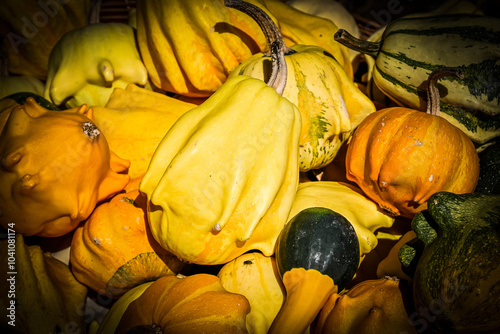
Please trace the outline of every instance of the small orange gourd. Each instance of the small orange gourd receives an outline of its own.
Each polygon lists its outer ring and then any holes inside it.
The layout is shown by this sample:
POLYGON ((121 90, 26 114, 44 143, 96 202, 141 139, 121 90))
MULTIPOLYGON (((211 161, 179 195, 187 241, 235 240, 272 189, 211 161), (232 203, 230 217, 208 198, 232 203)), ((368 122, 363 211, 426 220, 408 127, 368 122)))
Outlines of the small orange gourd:
POLYGON ((366 280, 359 283, 349 290, 342 293, 333 293, 329 298, 323 307, 314 324, 314 333, 319 334, 347 334, 352 333, 360 334, 364 333, 368 334, 387 333, 404 333, 413 334, 417 333, 409 318, 407 311, 405 309, 408 305, 404 298, 404 290, 400 283, 399 279, 392 277, 384 277, 379 279, 366 280))
POLYGON ((106 139, 93 122, 92 109, 87 110, 87 105, 62 111, 52 111, 41 106, 30 96, 24 103, 11 110, 0 135, 0 209, 2 213, 0 223, 5 229, 11 223, 16 232, 26 236, 37 235, 47 237, 57 237, 70 232, 91 214, 97 203, 122 190, 129 181, 129 176, 124 173, 129 167, 130 162, 119 157, 110 150, 106 139))
POLYGON ((70 255, 72 272, 79 281, 103 295, 113 298, 117 298, 134 287, 144 282, 151 281, 166 275, 174 275, 180 272, 185 266, 177 257, 162 248, 153 238, 146 217, 147 198, 135 188, 115 195, 110 201, 100 204, 93 212, 88 219, 75 230, 72 241, 70 255))
POLYGON ((245 319, 250 310, 249 301, 242 295, 229 292, 223 288, 218 277, 214 275, 201 273, 181 278, 174 276, 165 276, 157 280, 143 292, 141 296, 131 302, 122 317, 116 329, 116 334, 127 333, 148 333, 147 329, 155 329, 157 333, 247 333, 245 319))
POLYGON ((479 173, 479 159, 472 141, 460 130, 439 115, 439 94, 437 84, 438 79, 443 76, 458 76, 456 68, 440 68, 431 74, 428 81, 428 104, 426 113, 413 109, 400 107, 384 108, 366 117, 356 130, 348 146, 346 157, 347 179, 357 183, 364 193, 392 215, 399 215, 410 218, 420 211, 427 208, 426 201, 434 192, 447 191, 459 194, 472 192, 477 184, 479 173))

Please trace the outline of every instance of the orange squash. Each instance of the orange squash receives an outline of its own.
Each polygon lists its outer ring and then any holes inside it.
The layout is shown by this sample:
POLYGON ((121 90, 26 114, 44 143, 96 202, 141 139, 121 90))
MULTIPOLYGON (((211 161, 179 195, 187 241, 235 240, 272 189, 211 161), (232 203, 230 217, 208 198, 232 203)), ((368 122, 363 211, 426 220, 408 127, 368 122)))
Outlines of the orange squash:
POLYGON ((115 195, 111 200, 98 206, 85 223, 81 225, 76 229, 72 240, 70 256, 73 273, 78 280, 99 293, 113 298, 117 298, 134 287, 147 281, 151 281, 166 275, 174 275, 178 273, 185 267, 184 263, 158 245, 152 236, 146 219, 147 205, 146 197, 135 188, 126 192, 115 195))
POLYGON ((119 157, 110 150, 106 139, 93 122, 92 110, 84 106, 63 111, 53 111, 40 106, 33 97, 29 97, 24 104, 14 107, 10 112, 0 135, 0 209, 3 213, 0 217, 0 224, 5 227, 12 222, 16 231, 26 236, 36 235, 48 237, 55 237, 63 235, 73 230, 90 215, 97 203, 122 190, 129 181, 129 176, 125 174, 130 162, 119 157))
POLYGON ((376 202, 391 214, 411 218, 417 213, 427 207, 426 201, 434 192, 447 191, 459 194, 472 192, 477 184, 479 173, 479 159, 473 143, 463 132, 439 116, 439 95, 437 85, 438 79, 443 76, 457 75, 456 70, 441 68, 430 75, 428 82, 428 104, 426 113, 409 108, 395 107, 382 109, 366 117, 356 130, 348 146, 346 157, 347 178, 357 183, 367 196, 376 202))
POLYGON ((349 290, 343 293, 335 293, 331 295, 323 307, 314 325, 316 334, 347 334, 352 333, 360 334, 364 333, 368 334, 387 333, 400 333, 417 334, 416 330, 409 320, 408 314, 405 309, 407 301, 405 303, 405 291, 400 285, 400 281, 396 278, 388 277, 378 279, 362 281, 349 290))
POLYGON ((196 274, 182 278, 175 276, 165 276, 157 280, 143 292, 141 296, 131 302, 122 317, 116 329, 116 334, 127 333, 132 329, 136 330, 156 328, 157 332, 173 334, 178 333, 246 333, 245 317, 250 311, 249 301, 242 295, 229 292, 223 288, 218 277, 210 274, 196 274))
MULTIPOLYGON (((141 55, 148 72, 152 84, 163 90, 193 97, 206 97, 211 95, 221 84, 225 82, 230 71, 242 61, 255 53, 264 51, 267 45, 264 35, 255 21, 251 18, 235 10, 225 7, 223 0, 138 0, 137 5, 137 39, 141 55)), ((258 6, 259 0, 250 0, 258 6)))

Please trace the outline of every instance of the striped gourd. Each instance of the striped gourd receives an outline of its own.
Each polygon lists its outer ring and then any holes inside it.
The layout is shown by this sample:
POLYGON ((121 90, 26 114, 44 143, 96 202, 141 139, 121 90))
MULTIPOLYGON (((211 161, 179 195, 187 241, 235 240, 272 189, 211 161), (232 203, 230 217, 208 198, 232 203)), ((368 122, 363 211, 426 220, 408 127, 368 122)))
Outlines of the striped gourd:
POLYGON ((441 67, 459 67, 464 73, 464 80, 451 77, 441 78, 441 116, 462 130, 475 142, 482 143, 500 135, 500 19, 492 17, 463 14, 450 15, 429 17, 409 17, 398 19, 387 26, 380 42, 376 43, 372 42, 357 40, 344 31, 339 31, 334 38, 341 43, 376 58, 373 70, 373 79, 379 89, 397 103, 403 106, 422 110, 426 109, 425 94, 426 80, 432 71, 441 67))

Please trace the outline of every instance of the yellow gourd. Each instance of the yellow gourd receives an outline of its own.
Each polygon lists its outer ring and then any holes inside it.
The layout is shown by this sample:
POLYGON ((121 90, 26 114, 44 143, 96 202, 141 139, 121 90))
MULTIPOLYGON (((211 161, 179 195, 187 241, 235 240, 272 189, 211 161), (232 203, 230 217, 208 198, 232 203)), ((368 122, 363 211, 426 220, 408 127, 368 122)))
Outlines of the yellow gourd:
POLYGON ((31 96, 24 104, 14 107, 11 111, 0 136, 0 158, 1 162, 0 177, 0 224, 4 227, 13 223, 15 231, 26 236, 35 235, 51 237, 61 236, 75 229, 77 225, 91 214, 97 203, 122 190, 129 181, 129 176, 123 173, 129 167, 129 161, 120 158, 110 150, 105 138, 92 121, 92 112, 84 106, 63 111, 52 111, 39 106, 31 96))
POLYGON ((278 93, 282 91, 286 74, 286 65, 283 54, 283 44, 274 49, 277 55, 276 69, 268 85, 262 80, 242 75, 228 79, 218 90, 199 106, 187 112, 174 124, 158 146, 140 186, 140 190, 146 194, 149 202, 148 214, 153 236, 166 249, 185 261, 201 264, 223 264, 250 250, 259 250, 266 256, 273 255, 276 239, 286 222, 299 179, 298 162, 298 141, 301 127, 300 114, 296 106, 278 93))
POLYGON ((229 292, 223 288, 218 277, 214 275, 200 273, 182 278, 175 276, 164 276, 153 283, 136 299, 129 304, 116 329, 117 334, 150 331, 160 333, 245 333, 245 319, 250 310, 250 306, 246 298, 242 295, 229 292))
POLYGON ((70 108, 86 104, 92 106, 105 106, 114 88, 125 88, 130 83, 144 86, 148 84, 148 74, 137 49, 134 29, 125 23, 94 23, 81 28, 72 30, 64 35, 53 48, 49 58, 47 79, 44 92, 44 97, 50 100, 55 104, 70 108))
POLYGON ((363 260, 366 254, 370 252, 377 246, 378 240, 375 234, 378 228, 390 228, 394 222, 395 219, 378 208, 377 204, 366 197, 359 188, 345 183, 332 181, 315 181, 313 182, 300 183, 289 215, 289 220, 304 209, 312 207, 323 207, 328 208, 341 214, 348 219, 354 228, 358 237, 360 249, 360 259, 363 260))
POLYGON ((343 68, 349 78, 353 79, 353 68, 350 58, 350 52, 348 48, 337 42, 333 38, 339 27, 330 20, 319 16, 307 13, 297 9, 281 0, 262 0, 265 5, 265 9, 267 9, 277 21, 279 27, 285 41, 286 45, 291 47, 296 44, 303 45, 319 46, 335 58, 343 68))
MULTIPOLYGON (((164 90, 184 95, 205 97, 210 95, 225 82, 230 71, 242 61, 255 53, 262 51, 266 48, 266 41, 257 24, 250 18, 235 10, 225 7, 222 0, 138 0, 137 5, 137 39, 142 58, 147 69, 153 85, 164 90)), ((254 4, 259 4, 259 0, 252 0, 254 4)))
POLYGON ((1 321, 0 329, 3 333, 24 334, 52 333, 57 332, 85 332, 85 324, 84 313, 87 295, 87 288, 76 280, 67 265, 45 252, 37 245, 30 246, 26 244, 22 235, 9 232, 8 239, 0 241, 0 264, 3 269, 0 274, 2 280, 0 302, 5 318, 1 321))
POLYGON ((126 88, 115 88, 105 107, 93 107, 95 124, 100 128, 107 140, 111 150, 121 157, 131 162, 128 172, 131 178, 143 176, 146 171, 153 154, 157 146, 173 124, 183 114, 197 105, 182 101, 130 83, 126 88))
POLYGON ((251 252, 242 255, 232 261, 225 264, 218 273, 222 286, 230 292, 241 294, 247 298, 250 304, 251 311, 246 318, 246 328, 249 333, 259 333, 266 334, 280 309, 284 299, 284 286, 283 286, 277 270, 275 258, 266 256, 259 252, 251 252))

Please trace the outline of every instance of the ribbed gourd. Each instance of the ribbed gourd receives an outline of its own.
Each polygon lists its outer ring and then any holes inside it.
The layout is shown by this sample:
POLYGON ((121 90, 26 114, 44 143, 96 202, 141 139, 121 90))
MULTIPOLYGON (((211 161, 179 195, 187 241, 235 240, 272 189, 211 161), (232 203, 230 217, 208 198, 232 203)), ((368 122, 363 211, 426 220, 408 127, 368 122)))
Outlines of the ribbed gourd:
POLYGON ((497 37, 500 31, 500 19, 492 16, 461 13, 426 17, 404 17, 391 22, 384 30, 379 42, 363 41, 355 38, 342 29, 335 34, 335 39, 346 46, 375 57, 375 63, 373 67, 373 80, 379 89, 399 105, 419 110, 425 110, 426 100, 425 88, 428 77, 432 71, 444 67, 458 67, 464 74, 464 80, 459 80, 452 77, 444 78, 440 85, 442 92, 440 102, 441 116, 466 133, 473 142, 482 144, 500 135, 500 84, 498 80, 500 69, 498 58, 500 51, 500 43, 497 37))

